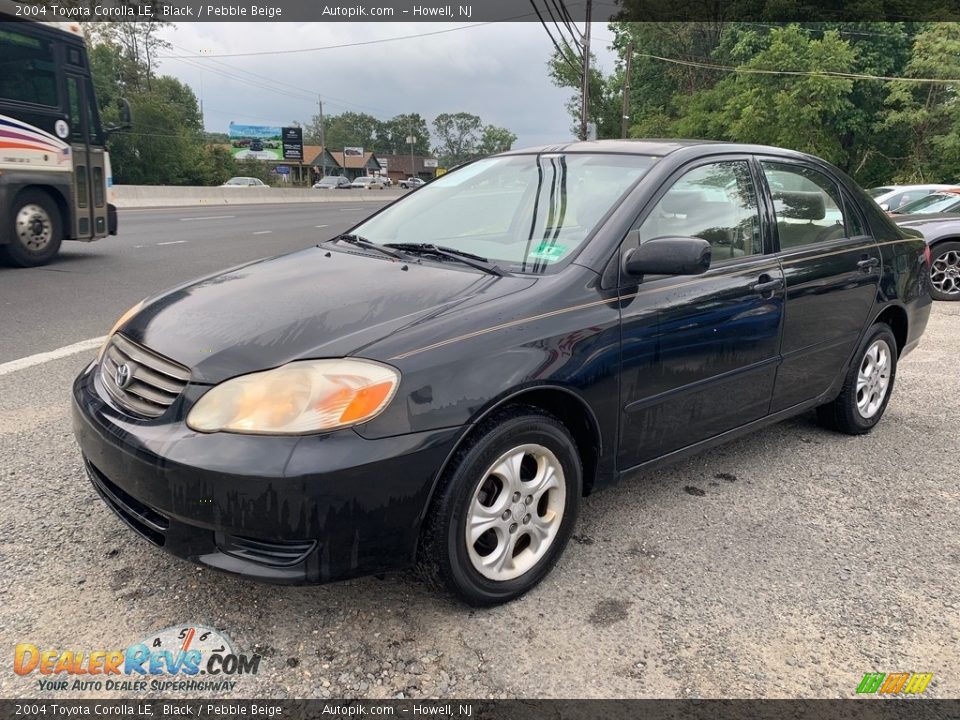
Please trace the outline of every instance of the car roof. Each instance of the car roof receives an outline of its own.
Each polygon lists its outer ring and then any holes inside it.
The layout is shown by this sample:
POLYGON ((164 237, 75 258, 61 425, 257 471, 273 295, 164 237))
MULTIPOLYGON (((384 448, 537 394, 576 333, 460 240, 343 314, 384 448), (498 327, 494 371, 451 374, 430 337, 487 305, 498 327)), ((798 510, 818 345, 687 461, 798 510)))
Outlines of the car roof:
POLYGON ((649 138, 645 139, 621 139, 586 141, 572 141, 564 144, 546 145, 507 151, 501 156, 549 153, 593 153, 630 154, 662 157, 681 150, 700 147, 709 148, 710 154, 733 153, 756 153, 807 158, 814 157, 795 151, 771 146, 692 139, 666 139, 649 138))

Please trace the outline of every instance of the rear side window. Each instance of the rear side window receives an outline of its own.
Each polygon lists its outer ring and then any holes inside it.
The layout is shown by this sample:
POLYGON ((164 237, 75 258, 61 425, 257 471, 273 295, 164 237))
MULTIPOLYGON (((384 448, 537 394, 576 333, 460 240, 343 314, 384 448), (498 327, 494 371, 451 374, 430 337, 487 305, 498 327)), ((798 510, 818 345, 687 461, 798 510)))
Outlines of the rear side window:
POLYGON ((17 30, 7 29, 0 29, 0 99, 53 107, 58 105, 55 67, 52 47, 49 41, 31 37, 17 30))
POLYGON ((829 178, 812 168, 766 161, 761 162, 773 202, 781 251, 843 238, 846 234, 844 214, 838 186, 829 178))

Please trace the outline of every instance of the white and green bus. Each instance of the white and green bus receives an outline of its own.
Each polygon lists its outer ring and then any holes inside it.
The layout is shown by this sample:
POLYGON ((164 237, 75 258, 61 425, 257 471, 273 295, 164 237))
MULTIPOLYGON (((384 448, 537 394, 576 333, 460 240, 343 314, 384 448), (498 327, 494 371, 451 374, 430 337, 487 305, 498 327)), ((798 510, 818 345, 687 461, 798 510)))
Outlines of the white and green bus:
POLYGON ((77 24, 24 21, 19 4, 0 0, 0 259, 11 266, 32 267, 49 263, 57 254, 63 240, 92 241, 117 232, 116 210, 109 202, 112 182, 110 163, 91 77, 85 43, 77 24))

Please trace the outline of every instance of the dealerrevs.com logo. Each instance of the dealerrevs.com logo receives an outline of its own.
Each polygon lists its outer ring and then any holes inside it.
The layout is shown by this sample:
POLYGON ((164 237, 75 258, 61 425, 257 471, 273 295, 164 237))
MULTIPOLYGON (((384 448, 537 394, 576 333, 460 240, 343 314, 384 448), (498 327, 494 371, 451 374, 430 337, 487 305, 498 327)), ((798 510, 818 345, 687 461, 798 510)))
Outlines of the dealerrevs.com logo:
POLYGON ((36 676, 38 690, 46 692, 66 691, 175 692, 219 692, 235 690, 240 675, 257 675, 261 658, 258 654, 240 654, 235 651, 229 637, 214 629, 195 624, 168 628, 152 634, 127 648, 109 650, 43 649, 32 643, 19 643, 14 650, 14 672, 20 676, 36 676))

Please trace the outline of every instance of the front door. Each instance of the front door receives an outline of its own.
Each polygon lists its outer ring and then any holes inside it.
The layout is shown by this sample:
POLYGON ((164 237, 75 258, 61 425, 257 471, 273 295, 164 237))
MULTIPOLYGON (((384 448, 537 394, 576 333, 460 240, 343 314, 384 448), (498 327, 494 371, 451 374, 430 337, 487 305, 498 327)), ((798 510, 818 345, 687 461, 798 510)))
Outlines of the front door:
POLYGON ((621 426, 618 467, 623 470, 722 433, 767 415, 777 368, 784 304, 783 275, 765 237, 758 200, 758 181, 749 157, 733 157, 688 167, 675 176, 640 225, 639 242, 670 236, 701 237, 712 245, 712 267, 702 276, 645 277, 640 283, 626 278, 621 284, 622 322, 621 426))
POLYGON ((881 269, 881 255, 874 239, 852 203, 847 202, 837 183, 822 171, 805 163, 761 160, 761 167, 772 198, 779 244, 778 258, 782 266, 786 283, 786 311, 781 349, 782 363, 777 375, 771 410, 775 412, 818 397, 829 389, 848 361, 867 323, 876 300, 881 269))
POLYGON ((68 122, 68 140, 71 144, 74 167, 73 205, 74 209, 73 225, 68 237, 83 239, 105 236, 107 232, 106 172, 102 129, 97 121, 98 115, 94 108, 94 98, 89 79, 81 75, 66 74, 68 122))

